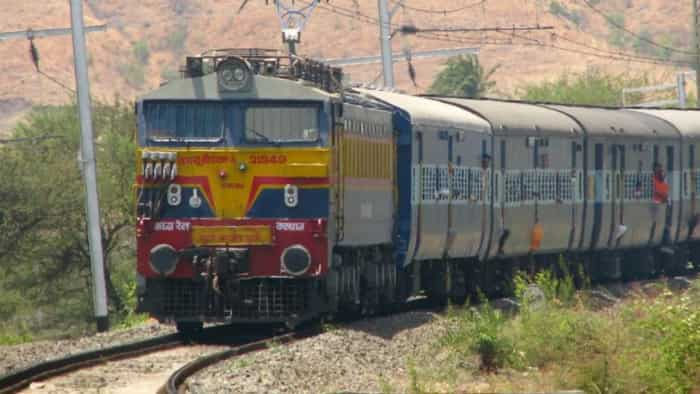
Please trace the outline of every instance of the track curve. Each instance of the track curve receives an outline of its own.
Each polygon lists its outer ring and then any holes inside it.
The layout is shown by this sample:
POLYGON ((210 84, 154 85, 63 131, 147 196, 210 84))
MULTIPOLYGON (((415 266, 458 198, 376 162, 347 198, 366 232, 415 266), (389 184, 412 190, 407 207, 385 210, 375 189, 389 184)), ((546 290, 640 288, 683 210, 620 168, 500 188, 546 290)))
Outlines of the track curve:
POLYGON ((321 332, 321 327, 312 327, 310 328, 281 335, 259 338, 240 338, 242 343, 224 351, 214 353, 201 357, 190 362, 180 368, 171 375, 165 384, 158 392, 160 394, 176 394, 185 392, 185 388, 184 384, 187 379, 202 370, 214 364, 230 358, 268 348, 271 343, 280 344, 287 344, 299 340, 311 337, 321 332))
POLYGON ((42 380, 109 361, 135 357, 180 346, 187 343, 187 339, 179 334, 170 334, 102 349, 83 352, 38 363, 0 377, 0 394, 15 393, 29 386, 33 381, 42 380))

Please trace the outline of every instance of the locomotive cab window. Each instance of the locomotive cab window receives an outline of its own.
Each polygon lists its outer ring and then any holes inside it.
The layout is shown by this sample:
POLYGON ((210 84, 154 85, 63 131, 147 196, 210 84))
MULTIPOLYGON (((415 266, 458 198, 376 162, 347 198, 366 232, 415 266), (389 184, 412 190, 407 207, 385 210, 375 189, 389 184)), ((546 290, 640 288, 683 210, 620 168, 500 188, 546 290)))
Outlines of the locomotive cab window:
POLYGON ((315 105, 289 105, 265 104, 266 105, 249 105, 245 111, 245 141, 255 143, 306 142, 317 142, 319 138, 319 108, 315 105))
POLYGON ((178 141, 218 141, 223 138, 224 128, 224 107, 219 103, 195 102, 149 102, 144 104, 144 118, 147 138, 153 141, 161 142, 178 141))

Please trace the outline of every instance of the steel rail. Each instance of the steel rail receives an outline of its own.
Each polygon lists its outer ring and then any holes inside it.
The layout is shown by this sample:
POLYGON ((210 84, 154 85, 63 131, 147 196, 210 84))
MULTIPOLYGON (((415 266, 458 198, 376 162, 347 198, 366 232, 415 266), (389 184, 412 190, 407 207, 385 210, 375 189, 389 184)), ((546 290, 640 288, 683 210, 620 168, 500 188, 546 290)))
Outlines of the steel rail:
POLYGON ((222 351, 203 356, 192 361, 186 364, 173 373, 169 378, 165 384, 158 392, 160 394, 176 394, 185 392, 185 388, 184 384, 187 379, 202 370, 212 365, 231 358, 261 350, 267 349, 272 344, 288 344, 295 341, 311 337, 321 332, 320 327, 315 326, 308 329, 293 332, 286 334, 253 341, 222 351))
POLYGON ((29 386, 33 381, 42 380, 77 370, 111 361, 139 356, 184 345, 188 341, 181 335, 176 333, 101 349, 82 352, 67 356, 38 363, 10 373, 0 377, 0 394, 15 393, 29 386))

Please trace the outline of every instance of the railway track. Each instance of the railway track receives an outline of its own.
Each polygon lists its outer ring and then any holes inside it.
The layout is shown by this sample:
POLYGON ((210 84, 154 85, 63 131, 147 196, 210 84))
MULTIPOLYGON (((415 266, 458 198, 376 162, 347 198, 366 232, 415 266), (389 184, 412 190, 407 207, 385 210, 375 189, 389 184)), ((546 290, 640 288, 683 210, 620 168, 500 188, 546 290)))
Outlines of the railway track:
POLYGON ((173 394, 184 393, 186 389, 186 380, 198 372, 212 365, 225 360, 253 352, 266 349, 272 344, 288 344, 295 341, 311 337, 321 332, 321 325, 313 325, 313 326, 289 333, 281 335, 263 338, 255 338, 255 340, 244 342, 234 346, 226 350, 206 355, 196 359, 186 364, 173 373, 168 379, 164 386, 159 390, 158 394, 173 394))
MULTIPOLYGON (((15 393, 29 386, 32 382, 40 381, 86 368, 124 359, 134 358, 191 344, 228 346, 226 350, 215 352, 195 359, 187 363, 172 374, 158 392, 165 394, 185 392, 187 379, 203 369, 222 361, 267 348, 272 344, 286 344, 318 334, 321 330, 320 325, 316 324, 293 332, 276 336, 271 330, 249 330, 233 332, 230 326, 219 326, 207 328, 195 337, 186 338, 178 334, 171 334, 102 349, 83 352, 68 356, 35 364, 0 377, 0 394, 15 393)), ((697 280, 698 274, 683 277, 671 278, 658 278, 647 280, 609 283, 603 287, 612 293, 627 292, 623 290, 610 288, 622 286, 626 288, 636 287, 661 281, 697 280)), ((419 309, 433 309, 427 301, 421 298, 412 301, 397 310, 398 313, 419 309)))
POLYGON ((0 394, 15 393, 27 387, 34 381, 43 380, 78 370, 112 361, 136 357, 181 346, 187 343, 187 339, 178 334, 171 334, 101 349, 83 352, 38 363, 10 373, 0 377, 0 394))

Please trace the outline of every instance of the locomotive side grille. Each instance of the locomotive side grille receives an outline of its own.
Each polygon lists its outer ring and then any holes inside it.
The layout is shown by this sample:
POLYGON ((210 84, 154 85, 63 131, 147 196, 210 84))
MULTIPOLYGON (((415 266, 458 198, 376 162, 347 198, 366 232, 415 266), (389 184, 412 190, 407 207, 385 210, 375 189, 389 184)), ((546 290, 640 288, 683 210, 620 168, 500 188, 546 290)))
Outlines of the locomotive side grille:
POLYGON ((252 319, 276 320, 299 317, 308 311, 309 282, 302 280, 276 279, 255 279, 251 280, 240 281, 236 287, 230 287, 229 307, 232 318, 245 320, 252 319))

